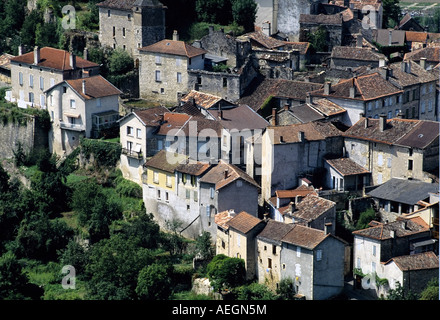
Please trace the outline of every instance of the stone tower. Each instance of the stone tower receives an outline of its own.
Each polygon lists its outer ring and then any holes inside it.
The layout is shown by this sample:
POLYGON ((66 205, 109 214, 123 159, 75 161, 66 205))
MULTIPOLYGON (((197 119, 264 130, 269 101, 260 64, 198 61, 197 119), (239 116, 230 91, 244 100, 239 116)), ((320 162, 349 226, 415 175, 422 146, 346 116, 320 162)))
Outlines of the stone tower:
POLYGON ((136 0, 133 4, 133 29, 135 46, 138 48, 144 47, 165 39, 165 11, 167 7, 157 0, 136 0))

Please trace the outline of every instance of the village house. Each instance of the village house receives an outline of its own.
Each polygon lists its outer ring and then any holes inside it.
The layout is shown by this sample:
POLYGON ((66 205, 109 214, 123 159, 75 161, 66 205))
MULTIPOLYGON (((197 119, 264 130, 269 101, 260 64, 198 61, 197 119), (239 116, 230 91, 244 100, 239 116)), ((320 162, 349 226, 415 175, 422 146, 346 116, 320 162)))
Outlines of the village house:
POLYGON ((397 26, 396 26, 398 30, 413 31, 421 32, 425 31, 423 26, 421 26, 412 16, 411 18, 411 14, 408 12, 401 20, 397 26))
POLYGON ((334 46, 342 46, 343 28, 343 17, 341 13, 328 15, 320 14, 300 14, 299 20, 300 28, 300 41, 308 41, 309 35, 317 32, 321 28, 325 30, 325 52, 331 52, 334 46))
POLYGON ((345 250, 347 243, 339 238, 327 232, 304 226, 298 224, 294 224, 292 229, 281 238, 281 278, 285 279, 289 278, 293 281, 295 294, 299 297, 303 297, 308 300, 325 300, 337 295, 343 290, 344 286, 345 250))
POLYGON ((404 213, 401 215, 403 218, 410 219, 414 217, 421 217, 425 222, 431 229, 433 239, 439 240, 439 203, 438 190, 436 192, 430 195, 430 199, 428 202, 420 201, 419 200, 419 204, 421 204, 421 208, 412 212, 406 214, 404 213))
POLYGON ((344 138, 346 156, 371 173, 370 185, 379 185, 393 178, 413 179, 431 182, 434 176, 438 176, 439 136, 439 126, 438 122, 423 120, 391 119, 387 120, 385 114, 378 119, 363 118, 342 134, 344 138))
POLYGON ((10 60, 16 56, 7 53, 3 53, 0 57, 0 81, 9 84, 11 83, 11 64, 10 60))
POLYGON ((348 8, 352 11, 354 16, 358 19, 362 21, 369 26, 365 29, 381 29, 383 21, 383 5, 381 0, 334 0, 329 2, 343 7, 348 8))
POLYGON ((167 8, 157 0, 130 0, 126 1, 120 0, 106 0, 96 4, 99 10, 99 40, 102 46, 115 49, 119 48, 127 51, 135 58, 138 54, 138 49, 152 44, 165 39, 165 11, 167 8))
POLYGON ((436 247, 438 253, 438 243, 431 241, 431 235, 429 227, 420 217, 409 219, 399 219, 393 222, 387 223, 383 223, 372 221, 369 228, 354 231, 353 258, 354 268, 358 275, 361 274, 369 276, 372 284, 376 277, 388 280, 388 288, 382 288, 379 286, 369 286, 370 289, 374 289, 377 296, 384 293, 386 294, 387 289, 395 289, 398 281, 406 288, 419 291, 426 287, 427 282, 432 278, 438 275, 438 258, 433 251, 436 247), (405 263, 409 268, 407 269, 400 269, 405 263), (402 273, 406 273, 406 277, 402 277, 402 273), (414 263, 407 263, 414 259, 414 263), (434 256, 436 261, 432 262, 434 256), (396 265, 400 270, 396 270, 396 265), (409 276, 413 276, 410 280, 409 276))
POLYGON ((266 225, 266 222, 244 211, 237 214, 230 210, 218 213, 215 217, 215 221, 218 227, 217 234, 216 254, 224 254, 230 257, 240 258, 245 261, 246 279, 251 280, 255 279, 257 273, 256 254, 256 237, 266 225))
POLYGON ((420 64, 421 63, 421 59, 425 58, 426 67, 424 68, 428 69, 433 67, 440 63, 440 45, 436 44, 437 45, 428 46, 427 47, 418 49, 411 52, 406 53, 404 56, 404 61, 411 60, 416 62, 420 64))
POLYGON ((66 51, 49 47, 40 48, 36 46, 33 51, 19 55, 10 59, 11 67, 11 93, 6 95, 11 102, 16 102, 20 108, 35 107, 45 109, 47 106, 46 96, 44 92, 55 85, 65 80, 69 80, 78 79, 99 74, 99 65, 84 59, 66 51))
POLYGON ((387 60, 386 56, 376 51, 371 48, 362 46, 362 37, 358 37, 356 47, 342 46, 336 46, 332 48, 330 59, 330 67, 337 69, 356 68, 362 66, 370 66, 371 68, 375 68, 380 66, 384 64, 387 60))
POLYGON ((163 123, 163 114, 170 112, 167 108, 160 106, 154 108, 134 110, 119 120, 120 133, 119 135, 122 148, 120 163, 120 168, 124 178, 128 179, 142 185, 143 165, 147 159, 157 153, 159 147, 155 134, 158 128, 163 123))
POLYGON ((366 169, 349 158, 339 158, 335 159, 326 159, 325 163, 325 167, 327 172, 326 188, 343 192, 348 191, 362 191, 365 186, 369 186, 370 182, 370 172, 366 170, 366 169))
POLYGON ((52 127, 49 133, 49 149, 61 157, 67 155, 75 149, 79 144, 81 137, 90 138, 99 138, 102 132, 118 125, 119 115, 119 96, 122 92, 100 75, 85 78, 65 80, 56 84, 43 92, 45 96, 44 100, 47 101, 47 107, 52 123, 52 127))
MULTIPOLYGON (((321 122, 317 121, 303 124, 299 124, 286 126, 269 126, 264 133, 261 139, 261 155, 255 155, 251 152, 248 154, 258 160, 261 159, 261 177, 262 199, 267 201, 274 195, 276 190, 287 190, 296 187, 298 182, 298 178, 307 174, 313 174, 322 169, 324 165, 324 158, 330 155, 338 156, 342 156, 343 140, 341 134, 342 132, 329 122, 321 122)), ((312 181, 314 185, 320 185, 321 181, 312 181)), ((257 150, 256 146, 249 146, 250 150, 253 147, 257 150)), ((250 158, 247 163, 253 163, 250 158)), ((318 179, 324 178, 321 174, 318 179)))

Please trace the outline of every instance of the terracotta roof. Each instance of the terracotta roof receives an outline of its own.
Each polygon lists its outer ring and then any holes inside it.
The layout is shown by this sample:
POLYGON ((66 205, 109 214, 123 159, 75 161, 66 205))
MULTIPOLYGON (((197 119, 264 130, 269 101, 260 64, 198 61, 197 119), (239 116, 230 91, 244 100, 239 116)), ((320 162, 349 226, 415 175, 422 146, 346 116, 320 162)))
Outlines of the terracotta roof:
POLYGON ((313 194, 309 194, 301 200, 297 205, 296 203, 295 211, 291 214, 295 219, 299 219, 306 222, 310 222, 317 219, 323 214, 332 208, 336 206, 335 202, 325 199, 313 194))
POLYGON ((199 176, 206 172, 211 166, 209 163, 191 160, 188 159, 188 160, 181 163, 176 167, 176 171, 196 176, 199 176))
POLYGON ((196 105, 205 109, 208 109, 214 106, 218 103, 223 100, 222 98, 211 94, 200 92, 195 90, 191 90, 188 94, 181 98, 182 103, 183 102, 190 102, 193 98, 195 101, 196 105))
POLYGON ((428 33, 426 32, 407 31, 406 31, 405 33, 406 39, 406 41, 415 42, 426 42, 428 38, 428 33))
POLYGON ((342 80, 336 84, 331 86, 329 95, 324 94, 324 89, 317 90, 310 93, 312 96, 335 97, 347 99, 364 100, 371 100, 386 96, 394 95, 402 92, 402 91, 383 78, 378 72, 353 78, 344 80, 342 80), (355 87, 355 93, 354 97, 350 97, 350 88, 355 87))
POLYGON ((188 44, 183 41, 178 41, 166 39, 153 44, 139 49, 140 52, 145 52, 160 53, 174 55, 183 56, 191 58, 207 53, 207 51, 199 48, 197 48, 188 44))
POLYGON ((302 185, 304 186, 299 186, 298 188, 291 190, 277 190, 275 193, 277 198, 294 198, 297 196, 304 197, 310 194, 318 195, 315 190, 313 186, 306 186, 302 185))
MULTIPOLYGON (((381 0, 350 0, 349 3, 349 7, 351 7, 354 9, 359 10, 363 10, 364 7, 368 5, 372 6, 377 10, 380 8, 381 4, 381 0)), ((344 0, 335 0, 334 3, 341 6, 344 6, 344 0)))
POLYGON ((371 62, 379 61, 379 59, 386 59, 386 56, 375 51, 369 48, 364 48, 344 46, 336 46, 332 48, 331 58, 346 59, 364 61, 373 61, 371 62))
POLYGON ((347 176, 354 175, 369 173, 369 171, 368 171, 358 164, 349 158, 341 158, 337 159, 325 160, 331 166, 343 176, 347 176))
POLYGON ((249 38, 252 40, 258 44, 258 45, 267 49, 275 49, 285 45, 285 42, 266 35, 261 31, 257 31, 249 33, 242 35, 249 38))
POLYGON ((163 116, 163 121, 161 124, 157 133, 159 135, 167 135, 172 129, 174 134, 175 134, 186 125, 186 124, 191 118, 191 116, 184 114, 178 113, 166 112, 163 116))
POLYGON ((439 258, 434 252, 430 251, 411 255, 400 256, 391 258, 386 264, 394 262, 401 271, 415 270, 438 269, 439 267, 439 258))
POLYGON ((187 159, 187 156, 180 154, 168 152, 164 150, 162 150, 157 153, 150 159, 144 164, 144 167, 149 167, 158 169, 166 172, 173 173, 180 164, 187 159))
POLYGON ((257 239, 259 239, 265 241, 269 240, 270 241, 280 242, 284 237, 287 233, 288 233, 294 228, 294 224, 285 224, 285 223, 269 219, 264 229, 258 234, 257 239))
POLYGON ((299 21, 300 24, 306 24, 335 25, 342 25, 342 14, 338 13, 337 14, 327 15, 321 14, 317 15, 309 14, 300 14, 299 21))
POLYGON ((428 62, 440 62, 440 46, 435 46, 437 47, 428 47, 419 49, 405 54, 404 59, 405 60, 410 60, 419 61, 421 57, 422 58, 426 58, 428 62))
POLYGON ((385 240, 390 239, 394 236, 399 238, 413 235, 419 233, 427 232, 430 230, 426 223, 419 217, 410 219, 397 220, 393 222, 385 224, 379 223, 375 226, 360 230, 354 231, 353 234, 361 236, 378 240, 385 240))
POLYGON ((182 113, 189 114, 187 115, 198 117, 204 117, 200 109, 191 102, 193 101, 187 101, 189 102, 184 102, 183 104, 176 106, 173 110, 173 112, 182 113))
POLYGON ((298 50, 300 54, 301 55, 302 55, 306 54, 310 46, 310 43, 308 42, 288 42, 286 41, 285 43, 287 47, 291 50, 298 50))
POLYGON ((7 53, 3 53, 0 57, 0 68, 1 68, 5 69, 10 70, 10 63, 11 59, 15 57, 15 56, 12 55, 7 53))
POLYGON ((337 104, 325 98, 321 98, 319 99, 313 99, 313 102, 309 105, 312 107, 317 110, 321 113, 328 117, 329 116, 337 115, 338 114, 345 113, 346 111, 347 110, 337 104))
POLYGON ((166 108, 162 106, 152 108, 139 110, 132 111, 146 126, 159 126, 164 114, 169 112, 170 111, 166 108))
MULTIPOLYGON (((70 63, 70 53, 66 51, 49 47, 44 47, 40 49, 40 60, 37 66, 43 67, 50 68, 63 71, 68 70, 72 70, 70 63)), ((17 57, 11 59, 11 62, 28 64, 33 65, 34 63, 34 51, 32 51, 17 57)), ((86 68, 90 68, 99 67, 99 65, 93 62, 84 59, 80 57, 76 56, 76 67, 81 69, 86 68)))
POLYGON ((95 76, 71 80, 64 81, 76 92, 84 99, 88 100, 98 98, 115 95, 120 95, 122 92, 112 84, 100 75, 95 76), (85 85, 85 94, 83 91, 83 81, 85 85))
POLYGON ((243 171, 236 166, 232 164, 227 163, 222 160, 220 160, 218 164, 207 173, 200 179, 200 182, 210 183, 215 185, 215 189, 218 190, 231 183, 239 179, 241 179, 256 187, 260 187, 259 186, 256 181, 243 171))
POLYGON ((269 134, 273 134, 273 144, 296 143, 300 142, 299 138, 300 132, 304 132, 305 140, 310 141, 314 141, 323 140, 329 137, 338 136, 342 134, 332 123, 326 122, 321 122, 318 121, 314 122, 310 122, 302 124, 296 124, 284 126, 271 126, 266 129, 271 130, 269 134))
POLYGON ((296 224, 295 224, 291 230, 282 238, 282 242, 284 242, 305 248, 311 250, 312 250, 322 242, 322 241, 331 236, 330 234, 325 234, 324 231, 296 224))
POLYGON ((263 221, 256 217, 251 215, 248 213, 244 211, 242 211, 234 217, 227 222, 226 223, 229 227, 234 229, 242 233, 246 234, 259 224, 264 222, 263 221))
POLYGON ((222 115, 220 119, 220 114, 218 109, 211 109, 207 111, 226 129, 232 130, 235 129, 240 131, 247 129, 251 130, 254 129, 262 129, 266 128, 269 124, 265 119, 258 114, 248 106, 243 104, 234 107, 224 108, 220 111, 222 115))
POLYGON ((236 215, 232 215, 230 211, 228 210, 226 210, 215 214, 214 220, 215 224, 225 230, 229 229, 229 227, 228 222, 236 215))

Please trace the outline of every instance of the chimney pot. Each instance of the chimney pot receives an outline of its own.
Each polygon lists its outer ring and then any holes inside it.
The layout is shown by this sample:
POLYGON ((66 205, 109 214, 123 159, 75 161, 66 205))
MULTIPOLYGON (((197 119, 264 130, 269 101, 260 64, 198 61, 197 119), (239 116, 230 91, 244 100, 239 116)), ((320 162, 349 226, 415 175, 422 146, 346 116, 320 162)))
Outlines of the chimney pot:
POLYGON ((331 83, 330 81, 326 81, 324 85, 324 95, 329 95, 331 90, 331 83))
POLYGON ((367 116, 365 119, 365 128, 368 128, 369 124, 369 119, 367 116))
POLYGON ((353 86, 349 88, 349 94, 350 98, 355 98, 356 91, 356 87, 354 86, 353 86))
POLYGON ((330 222, 328 222, 324 224, 324 231, 326 235, 331 233, 332 223, 330 222))
POLYGON ((304 142, 305 140, 305 132, 303 131, 299 131, 298 134, 298 138, 299 142, 304 142))
POLYGON ((227 167, 224 172, 224 179, 227 179, 229 171, 229 170, 227 167))
POLYGON ((18 54, 19 56, 23 55, 23 45, 20 44, 18 47, 18 54))
POLYGON ((82 80, 82 92, 85 96, 86 94, 86 81, 84 80, 82 80))
POLYGON ((34 63, 35 65, 39 63, 40 59, 40 48, 37 46, 35 46, 34 51, 34 63))
POLYGON ((294 202, 290 202, 289 205, 290 212, 293 213, 295 210, 295 203, 294 202))
POLYGON ((380 132, 381 132, 385 131, 386 127, 386 120, 387 122, 386 115, 384 114, 380 114, 379 121, 379 126, 380 132))
POLYGON ((76 69, 76 55, 72 52, 70 52, 69 63, 70 61, 70 66, 72 69, 76 69))
POLYGON ((425 71, 426 69, 426 64, 427 58, 423 57, 421 58, 420 59, 420 65, 425 71))
POLYGON ((88 48, 86 47, 85 46, 83 54, 83 58, 86 60, 88 60, 88 48))
POLYGON ((179 41, 179 36, 177 30, 174 30, 173 35, 173 40, 175 41, 179 41))

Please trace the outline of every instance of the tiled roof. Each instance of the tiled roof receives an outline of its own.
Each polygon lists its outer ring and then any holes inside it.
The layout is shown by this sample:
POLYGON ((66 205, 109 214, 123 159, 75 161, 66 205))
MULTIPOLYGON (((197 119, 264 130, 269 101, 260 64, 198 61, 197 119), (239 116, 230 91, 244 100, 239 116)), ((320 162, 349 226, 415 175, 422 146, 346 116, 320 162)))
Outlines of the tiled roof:
POLYGON ((307 104, 302 104, 300 105, 291 107, 289 110, 293 115, 295 117, 303 123, 311 122, 314 121, 319 120, 323 120, 324 116, 317 111, 313 108, 312 108, 307 104))
POLYGON ((391 239, 393 236, 398 237, 403 237, 410 236, 415 234, 429 231, 430 229, 422 219, 418 217, 418 218, 409 219, 397 220, 393 222, 385 224, 381 223, 377 223, 375 226, 360 230, 354 231, 353 234, 361 236, 378 240, 384 240, 391 239))
POLYGON ((309 14, 300 14, 300 16, 299 20, 300 24, 306 24, 335 25, 342 25, 342 14, 338 13, 337 14, 327 15, 321 14, 317 15, 309 14))
POLYGON ((1 68, 5 69, 10 70, 10 60, 16 56, 14 56, 12 55, 7 53, 3 53, 0 57, 0 68, 1 68))
POLYGON ((277 190, 275 193, 277 198, 294 198, 297 196, 304 197, 310 194, 318 195, 315 190, 313 186, 310 186, 310 187, 302 185, 302 186, 292 190, 277 190))
POLYGON ((176 134, 178 130, 182 129, 185 125, 191 118, 191 116, 185 114, 168 112, 163 114, 163 121, 161 124, 157 133, 159 135, 167 135, 172 129, 174 134, 176 134))
POLYGON ((418 270, 435 269, 439 269, 439 258, 434 252, 430 251, 416 254, 394 257, 385 264, 388 264, 394 262, 401 271, 418 270))
POLYGON ((68 83, 74 91, 75 91, 83 98, 87 100, 92 99, 121 94, 122 92, 112 84, 100 75, 95 76, 71 80, 66 80, 66 83, 68 83), (83 80, 85 84, 85 94, 83 91, 83 80))
MULTIPOLYGON (((374 7, 377 11, 379 9, 381 5, 381 1, 379 0, 350 0, 349 3, 349 7, 351 7, 354 9, 359 10, 363 10, 365 6, 369 5, 374 7)), ((334 3, 341 6, 344 6, 344 0, 335 0, 334 3)))
POLYGON ((300 54, 301 55, 302 55, 306 54, 310 46, 310 43, 308 42, 285 42, 286 46, 291 50, 298 50, 300 54))
POLYGON ((132 111, 134 114, 147 126, 159 126, 161 121, 163 118, 163 114, 167 113, 170 111, 168 109, 162 106, 152 108, 132 111))
POLYGON ((428 33, 426 32, 407 31, 406 31, 405 33, 406 39, 406 41, 415 42, 426 42, 428 38, 428 33))
POLYGON ((405 54, 404 59, 405 60, 411 60, 418 61, 422 58, 426 58, 428 62, 440 62, 440 46, 435 46, 437 47, 428 47, 419 49, 405 54))
POLYGON ((183 41, 170 40, 166 39, 153 44, 139 49, 140 52, 145 52, 160 53, 174 55, 183 56, 191 58, 207 53, 207 51, 203 49, 197 48, 188 44, 183 41))
POLYGON ((194 116, 181 128, 181 132, 185 134, 188 137, 194 137, 195 134, 198 137, 206 137, 221 138, 223 126, 219 121, 210 119, 203 117, 198 116, 194 116))
POLYGON ((341 80, 338 84, 331 85, 329 96, 325 94, 323 89, 318 90, 311 92, 311 96, 317 96, 341 98, 348 99, 348 98, 358 100, 371 100, 386 96, 397 94, 402 92, 402 91, 383 78, 378 72, 345 80, 341 80), (355 93, 354 97, 350 98, 350 88, 355 87, 355 93))
POLYGON ((300 132, 304 132, 305 140, 310 141, 314 141, 323 140, 329 137, 338 136, 342 134, 332 123, 326 122, 321 122, 318 121, 314 122, 310 122, 302 124, 296 124, 284 126, 267 127, 272 131, 268 134, 273 134, 273 144, 295 143, 300 142, 299 137, 300 132))
POLYGON ((196 176, 199 176, 206 172, 211 166, 209 163, 201 162, 192 160, 188 160, 181 163, 176 167, 176 171, 196 176))
POLYGON ((162 7, 163 5, 157 0, 106 0, 95 4, 99 7, 102 7, 118 9, 123 10, 129 10, 131 11, 134 6, 144 7, 145 6, 158 6, 162 7))
POLYGON ((214 220, 215 224, 225 230, 229 229, 229 227, 228 222, 236 215, 231 215, 230 211, 228 210, 226 210, 215 214, 214 220))
POLYGON ((429 183, 421 181, 415 180, 408 180, 393 178, 391 179, 372 190, 367 193, 370 197, 387 200, 410 205, 415 205, 421 200, 429 198, 430 193, 438 192, 439 188, 439 183, 429 183))
POLYGON ((309 194, 301 200, 297 205, 296 203, 296 209, 291 215, 296 218, 308 222, 315 220, 327 211, 337 205, 332 201, 325 199, 313 194, 309 194))
POLYGON ((246 234, 259 224, 264 222, 263 221, 256 217, 251 215, 248 213, 244 211, 242 211, 226 223, 229 227, 234 229, 242 233, 246 234))
POLYGON ((383 46, 390 46, 389 39, 390 31, 391 33, 391 46, 403 46, 405 43, 405 31, 401 30, 385 29, 374 29, 373 32, 373 37, 376 42, 383 46))
POLYGON ((352 60, 369 61, 379 61, 379 59, 386 59, 385 55, 376 52, 369 48, 363 48, 344 46, 336 46, 332 48, 331 58, 335 58, 352 60))
POLYGON ((157 153, 150 159, 144 164, 144 167, 149 167, 158 169, 166 172, 173 173, 180 164, 187 159, 187 156, 180 154, 168 152, 164 150, 162 150, 157 153))
MULTIPOLYGON (((68 70, 72 70, 70 63, 70 53, 66 51, 49 47, 44 47, 40 49, 40 62, 36 65, 42 67, 50 68, 63 71, 68 70)), ((34 51, 32 51, 22 55, 11 59, 12 62, 29 64, 32 65, 34 64, 34 51)), ((84 59, 80 57, 76 56, 76 67, 81 69, 88 68, 99 67, 99 65, 93 62, 84 59)))
POLYGON ((313 99, 313 101, 310 105, 321 113, 328 117, 329 116, 337 115, 338 114, 345 113, 346 111, 344 108, 333 102, 325 98, 320 98, 322 99, 313 99))
POLYGON ((331 166, 343 176, 347 176, 354 175, 369 173, 369 171, 368 171, 358 164, 349 158, 341 158, 337 159, 325 160, 331 166))
POLYGON ((236 166, 232 164, 227 163, 222 160, 220 160, 218 164, 207 173, 200 179, 200 182, 210 183, 215 185, 215 189, 218 190, 231 183, 239 179, 241 179, 256 187, 260 187, 259 186, 256 181, 243 171, 236 166))
POLYGON ((258 114, 248 106, 243 104, 230 108, 224 108, 221 112, 222 115, 220 119, 220 114, 218 109, 212 109, 207 111, 216 119, 218 120, 225 129, 233 130, 234 129, 241 131, 247 129, 251 130, 254 129, 262 129, 266 128, 269 124, 265 119, 258 114))
POLYGON ((423 149, 429 146, 434 140, 438 138, 439 134, 440 123, 436 121, 421 120, 411 131, 396 142, 396 144, 405 146, 415 148, 423 149))
POLYGON ((273 220, 268 220, 268 221, 264 229, 258 234, 257 239, 259 239, 265 241, 269 240, 270 241, 280 242, 284 237, 287 233, 288 233, 294 228, 294 224, 285 224, 285 223, 273 220))
POLYGON ((311 250, 312 250, 322 242, 322 241, 331 236, 330 234, 325 234, 324 231, 296 224, 295 224, 291 230, 282 238, 282 242, 284 242, 305 248, 311 250))
POLYGON ((214 106, 218 103, 223 100, 222 98, 211 94, 200 92, 195 90, 191 90, 188 94, 181 98, 182 103, 183 102, 188 102, 193 100, 191 99, 194 99, 197 106, 201 107, 205 109, 208 109, 214 106))
POLYGON ((256 31, 254 32, 248 33, 243 36, 245 36, 249 38, 258 44, 258 45, 267 49, 275 49, 285 45, 285 42, 266 35, 261 31, 256 31))

